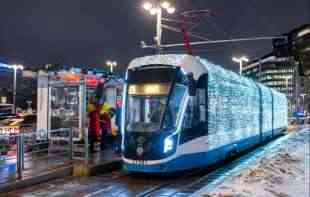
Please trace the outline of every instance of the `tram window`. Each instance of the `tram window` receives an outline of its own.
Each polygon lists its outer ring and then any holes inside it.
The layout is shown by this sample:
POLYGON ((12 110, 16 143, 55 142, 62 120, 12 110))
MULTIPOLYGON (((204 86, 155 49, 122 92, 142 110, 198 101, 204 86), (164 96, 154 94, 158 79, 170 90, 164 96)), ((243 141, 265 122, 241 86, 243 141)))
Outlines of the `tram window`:
POLYGON ((131 94, 128 98, 128 103, 126 112, 127 114, 127 123, 126 127, 127 131, 142 132, 154 132, 159 131, 167 100, 167 96, 146 97, 142 96, 131 96, 131 94))
POLYGON ((200 122, 205 122, 206 120, 206 90, 204 89, 198 89, 197 92, 198 102, 199 108, 199 112, 200 122))
POLYGON ((207 75, 202 75, 198 81, 197 86, 197 92, 196 96, 192 97, 190 97, 184 117, 182 128, 181 140, 181 144, 186 142, 197 137, 203 136, 207 134, 207 112, 206 108, 207 100, 206 96, 207 90, 207 75))
POLYGON ((186 92, 186 86, 182 84, 176 83, 173 88, 169 101, 169 103, 166 109, 163 127, 165 129, 170 129, 176 127, 180 118, 181 114, 181 106, 180 104, 182 101, 186 92))

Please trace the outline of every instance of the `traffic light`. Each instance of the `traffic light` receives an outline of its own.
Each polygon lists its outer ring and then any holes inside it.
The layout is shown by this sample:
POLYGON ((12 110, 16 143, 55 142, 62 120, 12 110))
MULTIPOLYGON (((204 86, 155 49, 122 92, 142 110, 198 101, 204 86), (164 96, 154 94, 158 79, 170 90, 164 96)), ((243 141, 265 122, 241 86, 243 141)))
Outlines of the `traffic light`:
POLYGON ((292 51, 291 42, 290 42, 288 37, 284 37, 286 38, 275 38, 272 40, 273 46, 273 52, 276 57, 288 57, 292 56, 292 51))

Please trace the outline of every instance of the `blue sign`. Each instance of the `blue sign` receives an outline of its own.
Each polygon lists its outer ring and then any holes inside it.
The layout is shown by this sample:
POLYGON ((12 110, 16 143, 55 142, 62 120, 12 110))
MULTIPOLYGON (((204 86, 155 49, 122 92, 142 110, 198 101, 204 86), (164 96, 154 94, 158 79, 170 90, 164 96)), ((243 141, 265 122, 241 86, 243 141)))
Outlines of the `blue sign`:
POLYGON ((304 117, 305 116, 304 112, 296 111, 298 112, 294 112, 293 115, 293 116, 297 118, 300 117, 304 117))

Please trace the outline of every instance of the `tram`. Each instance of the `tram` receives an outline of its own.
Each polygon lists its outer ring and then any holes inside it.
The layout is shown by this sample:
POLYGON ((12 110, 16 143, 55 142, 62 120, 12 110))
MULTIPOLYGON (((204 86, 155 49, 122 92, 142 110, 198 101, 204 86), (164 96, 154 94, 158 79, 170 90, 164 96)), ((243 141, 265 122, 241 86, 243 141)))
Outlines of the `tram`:
POLYGON ((126 75, 126 82, 123 95, 122 128, 122 157, 124 168, 130 172, 158 173, 173 172, 207 166, 225 159, 230 156, 277 136, 287 129, 288 121, 287 99, 285 95, 242 76, 227 70, 204 59, 188 55, 155 55, 135 59, 130 63, 126 75))

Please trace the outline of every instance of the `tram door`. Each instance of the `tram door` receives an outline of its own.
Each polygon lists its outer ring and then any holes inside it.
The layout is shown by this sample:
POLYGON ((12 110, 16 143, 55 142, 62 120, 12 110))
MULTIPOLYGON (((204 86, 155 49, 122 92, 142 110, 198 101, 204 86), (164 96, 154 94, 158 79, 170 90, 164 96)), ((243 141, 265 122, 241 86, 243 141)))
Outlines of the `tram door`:
POLYGON ((49 130, 53 130, 63 128, 71 128, 73 132, 73 140, 77 141, 83 139, 83 131, 84 125, 83 125, 85 113, 85 106, 84 102, 85 102, 84 96, 85 92, 85 85, 82 83, 75 83, 71 84, 65 83, 57 83, 50 85, 50 89, 49 92, 50 96, 49 103, 49 130))

